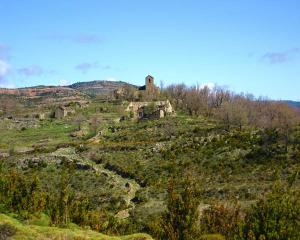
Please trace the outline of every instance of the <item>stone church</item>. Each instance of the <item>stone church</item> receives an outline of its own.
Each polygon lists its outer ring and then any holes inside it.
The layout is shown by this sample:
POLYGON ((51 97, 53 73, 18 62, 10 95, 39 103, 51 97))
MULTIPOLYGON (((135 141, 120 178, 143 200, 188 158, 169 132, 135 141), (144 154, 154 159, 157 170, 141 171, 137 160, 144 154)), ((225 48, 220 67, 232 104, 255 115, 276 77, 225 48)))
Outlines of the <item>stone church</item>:
POLYGON ((138 89, 138 93, 144 101, 138 101, 130 102, 126 110, 126 111, 131 113, 134 119, 157 119, 166 117, 174 114, 174 111, 169 100, 159 101, 155 98, 159 98, 160 89, 154 83, 154 76, 148 75, 145 79, 145 85, 138 89))

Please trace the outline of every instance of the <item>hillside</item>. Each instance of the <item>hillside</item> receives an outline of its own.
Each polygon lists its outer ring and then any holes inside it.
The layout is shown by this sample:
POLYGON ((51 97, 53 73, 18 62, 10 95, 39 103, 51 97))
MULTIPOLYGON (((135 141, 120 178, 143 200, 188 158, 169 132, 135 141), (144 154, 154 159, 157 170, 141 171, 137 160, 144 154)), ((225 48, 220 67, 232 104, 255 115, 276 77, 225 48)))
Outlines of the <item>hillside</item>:
MULTIPOLYGON (((3 115, 0 119, 0 186, 3 190, 0 195, 0 205, 1 217, 17 227, 19 239, 26 239, 27 228, 32 229, 30 233, 42 238, 52 232, 55 237, 65 234, 78 237, 87 233, 92 240, 94 235, 100 238, 105 235, 83 230, 87 227, 104 234, 120 236, 119 239, 128 239, 121 236, 136 233, 148 233, 156 239, 164 239, 162 231, 166 231, 162 219, 168 220, 165 215, 170 209, 170 182, 178 194, 184 193, 186 176, 190 176, 197 193, 192 199, 197 199, 197 204, 193 211, 202 214, 205 209, 216 204, 226 205, 238 204, 241 217, 245 216, 259 200, 268 195, 280 180, 281 184, 292 183, 293 191, 300 191, 300 180, 297 174, 299 168, 300 146, 300 131, 296 112, 284 104, 273 102, 259 102, 228 95, 232 99, 213 105, 203 105, 210 102, 203 98, 202 92, 197 92, 199 98, 195 98, 195 92, 187 88, 184 93, 178 91, 161 93, 160 99, 168 97, 176 110, 176 114, 162 118, 149 120, 132 118, 125 110, 129 103, 123 99, 89 97, 81 92, 96 88, 101 92, 109 85, 110 92, 121 83, 92 82, 75 84, 72 91, 80 92, 82 99, 88 99, 88 103, 83 107, 74 106, 74 112, 62 118, 47 117, 43 119, 37 119, 34 114, 50 109, 54 101, 64 101, 65 97, 46 95, 37 99, 3 95, 1 104, 3 115), (33 226, 28 223, 42 216, 47 216, 48 222, 44 227, 33 226), (18 221, 6 215, 13 212, 18 221), (72 223, 82 227, 73 229, 72 223), (182 95, 173 96, 174 92, 182 95), (66 231, 65 226, 71 227, 66 231)), ((205 231, 197 225, 201 234, 228 234, 220 230, 210 230, 211 224, 209 220, 205 231)), ((211 92, 209 97, 218 97, 217 92, 211 92)), ((245 224, 241 218, 239 224, 245 224)), ((221 222, 232 221, 221 219, 221 222)), ((219 218, 227 216, 220 214, 219 218)), ((181 212, 175 214, 180 216, 181 212)))

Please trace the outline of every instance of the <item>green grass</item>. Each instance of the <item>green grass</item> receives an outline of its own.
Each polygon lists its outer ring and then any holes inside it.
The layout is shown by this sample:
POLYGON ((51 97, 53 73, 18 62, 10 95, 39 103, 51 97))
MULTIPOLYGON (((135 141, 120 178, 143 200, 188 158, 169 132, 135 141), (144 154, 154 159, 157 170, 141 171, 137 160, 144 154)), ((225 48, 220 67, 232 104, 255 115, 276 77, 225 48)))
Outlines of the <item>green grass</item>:
POLYGON ((36 128, 30 128, 19 130, 15 128, 11 129, 6 129, 2 128, 0 132, 0 148, 4 149, 8 149, 12 147, 30 147, 37 144, 44 145, 52 145, 69 142, 71 140, 70 133, 75 130, 76 126, 60 121, 43 121, 45 122, 40 122, 36 128))
POLYGON ((201 238, 201 240, 224 240, 226 239, 222 236, 218 234, 210 234, 206 235, 203 235, 201 238))
POLYGON ((49 227, 34 225, 28 225, 21 222, 7 215, 0 214, 0 224, 8 224, 12 226, 16 229, 16 234, 10 239, 15 240, 21 240, 52 239, 85 240, 149 240, 153 239, 148 235, 144 234, 136 234, 125 236, 121 236, 111 237, 94 231, 88 230, 83 230, 76 226, 69 228, 65 228, 49 227))

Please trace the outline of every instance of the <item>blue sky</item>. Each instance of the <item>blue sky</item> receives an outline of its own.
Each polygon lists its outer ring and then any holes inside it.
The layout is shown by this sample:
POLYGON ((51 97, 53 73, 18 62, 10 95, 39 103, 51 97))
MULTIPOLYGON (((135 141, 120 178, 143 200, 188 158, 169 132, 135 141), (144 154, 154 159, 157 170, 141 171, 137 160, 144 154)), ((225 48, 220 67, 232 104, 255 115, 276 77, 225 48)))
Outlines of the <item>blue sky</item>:
POLYGON ((158 85, 161 80, 166 85, 173 83, 185 83, 189 85, 213 83, 226 87, 237 92, 247 92, 276 99, 285 99, 300 100, 300 1, 294 0, 174 0, 61 0, 43 1, 37 0, 0 0, 0 87, 19 87, 37 85, 53 85, 95 80, 119 80, 142 85, 147 74, 153 75, 158 85))

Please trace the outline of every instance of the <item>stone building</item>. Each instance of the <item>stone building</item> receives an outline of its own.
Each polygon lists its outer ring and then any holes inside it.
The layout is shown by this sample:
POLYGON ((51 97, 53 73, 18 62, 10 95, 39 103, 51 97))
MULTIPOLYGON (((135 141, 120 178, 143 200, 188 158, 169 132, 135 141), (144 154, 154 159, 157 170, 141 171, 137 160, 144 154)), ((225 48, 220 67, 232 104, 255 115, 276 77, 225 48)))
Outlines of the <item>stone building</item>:
POLYGON ((55 118, 60 119, 66 117, 75 113, 77 108, 78 109, 79 109, 87 107, 89 103, 89 101, 75 101, 73 102, 69 102, 59 106, 55 109, 54 116, 55 118))
POLYGON ((134 119, 157 119, 166 117, 174 114, 174 111, 169 100, 165 101, 142 102, 131 102, 128 106, 125 111, 130 112, 132 115, 134 119))
POLYGON ((55 118, 60 119, 67 117, 67 116, 75 113, 75 110, 69 107, 64 106, 60 106, 56 108, 54 115, 55 118))
POLYGON ((157 87, 154 83, 154 77, 150 75, 148 75, 145 79, 145 85, 138 87, 128 85, 119 88, 114 91, 113 96, 117 99, 135 100, 138 101, 138 100, 143 101, 151 101, 157 99, 159 95, 160 91, 159 87, 157 87))

